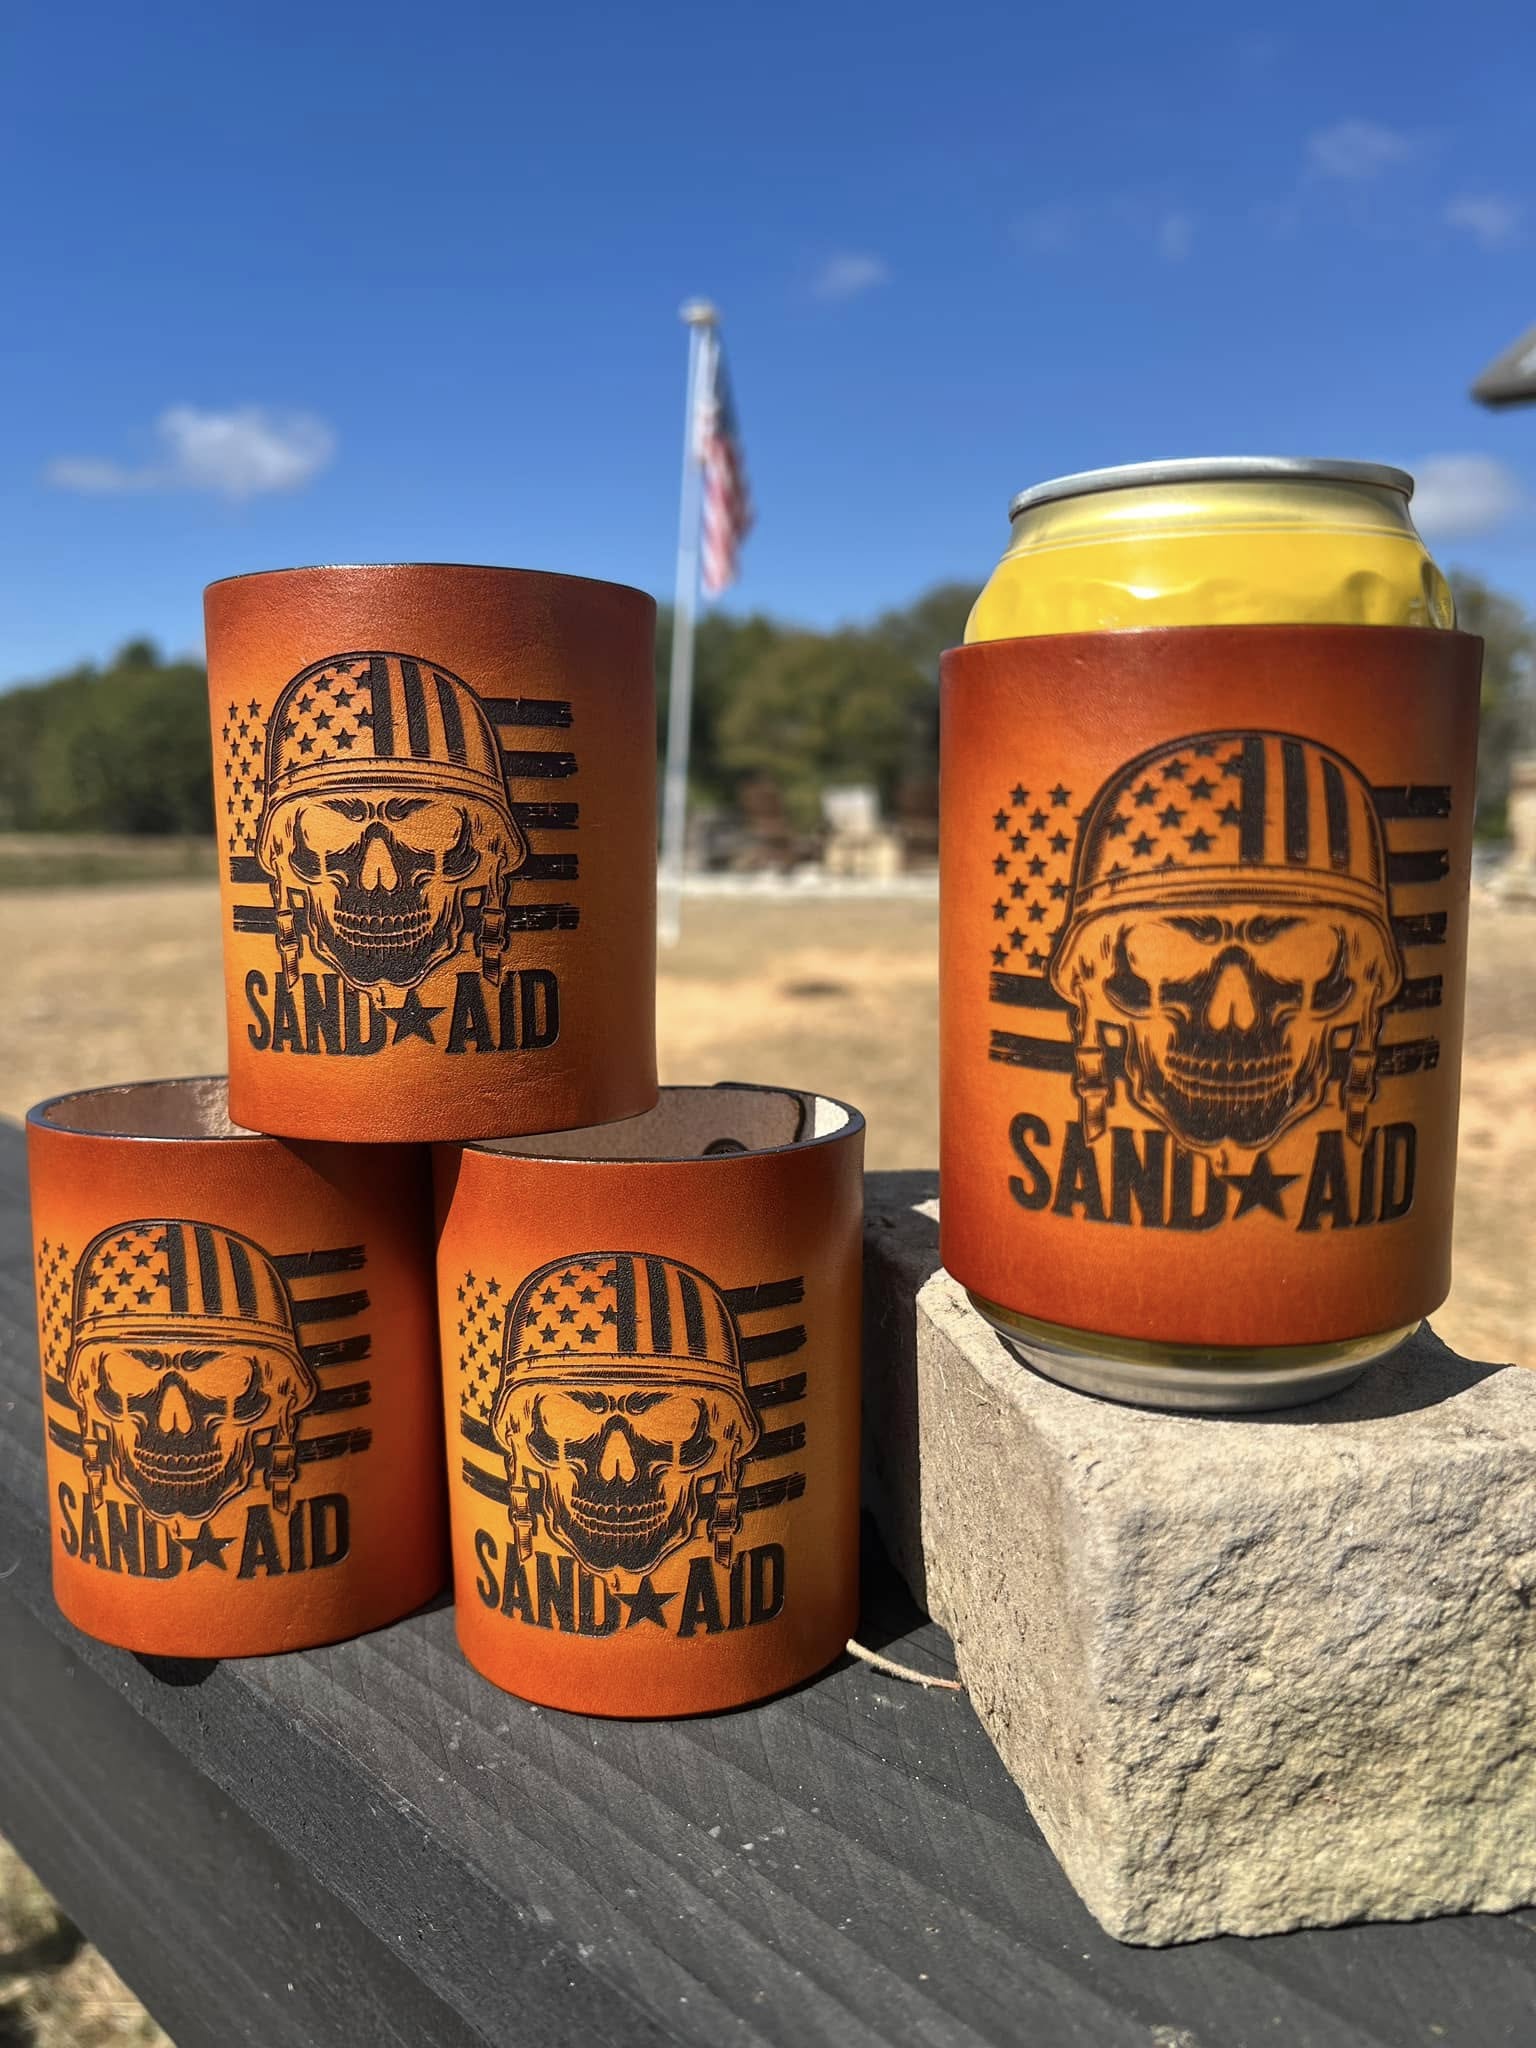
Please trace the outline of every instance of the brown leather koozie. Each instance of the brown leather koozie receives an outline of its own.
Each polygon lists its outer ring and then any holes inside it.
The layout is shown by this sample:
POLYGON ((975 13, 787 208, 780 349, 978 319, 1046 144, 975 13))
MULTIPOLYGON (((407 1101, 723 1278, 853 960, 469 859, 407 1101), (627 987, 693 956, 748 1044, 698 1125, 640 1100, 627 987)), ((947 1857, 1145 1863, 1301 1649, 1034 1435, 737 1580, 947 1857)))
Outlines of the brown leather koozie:
POLYGON ((600 1715, 665 1717, 743 1705, 807 1678, 837 1658, 856 1617, 863 1118, 841 1104, 787 1090, 724 1087, 664 1089, 658 1110, 632 1122, 552 1139, 472 1146, 438 1156, 439 1277, 459 1642, 472 1663, 495 1683, 539 1703, 600 1715))
POLYGON ((108 1087, 55 1098, 30 1112, 28 1130, 55 1596, 66 1617, 89 1634, 138 1652, 195 1658, 264 1654, 336 1640, 389 1622, 431 1598, 446 1577, 428 1157, 420 1148, 288 1144, 231 1127, 223 1078, 108 1087))
POLYGON ((434 1141, 566 1128, 635 1114, 654 1104, 654 602, 640 591, 587 579, 495 568, 392 565, 263 573, 212 584, 206 602, 233 1115, 259 1131, 331 1140, 434 1141))
POLYGON ((942 691, 942 1257, 955 1277, 980 1296, 1021 1314, 1085 1331, 1185 1345, 1258 1346, 1317 1344, 1412 1325, 1448 1292, 1481 643, 1463 634, 1390 628, 1236 626, 1052 636, 973 645, 944 656, 942 691))

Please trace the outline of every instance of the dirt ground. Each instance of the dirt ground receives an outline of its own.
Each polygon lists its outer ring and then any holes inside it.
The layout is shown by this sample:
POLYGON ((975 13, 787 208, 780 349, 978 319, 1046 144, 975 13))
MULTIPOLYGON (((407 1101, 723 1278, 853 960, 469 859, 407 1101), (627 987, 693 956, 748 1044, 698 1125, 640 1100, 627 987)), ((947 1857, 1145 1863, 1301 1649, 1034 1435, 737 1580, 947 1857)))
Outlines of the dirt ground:
MULTIPOLYGON (((931 1165, 936 1161, 936 906, 931 900, 731 897, 689 899, 683 943, 664 957, 658 997, 663 1080, 751 1079, 811 1087, 856 1102, 869 1116, 869 1164, 876 1169, 931 1165)), ((224 1063, 216 887, 207 881, 0 892, 0 947, 8 964, 12 994, 0 1017, 0 1114, 19 1119, 31 1102, 64 1089, 130 1077, 215 1071, 224 1063), (131 933, 131 969, 102 972, 100 962, 121 959, 131 933)), ((1454 1292, 1434 1323, 1448 1343, 1472 1358, 1536 1365, 1526 1306, 1536 1253, 1536 916, 1477 897, 1472 927, 1454 1292)), ((164 2042, 96 1954, 83 1944, 0 1843, 0 2041, 49 2048, 164 2042)))

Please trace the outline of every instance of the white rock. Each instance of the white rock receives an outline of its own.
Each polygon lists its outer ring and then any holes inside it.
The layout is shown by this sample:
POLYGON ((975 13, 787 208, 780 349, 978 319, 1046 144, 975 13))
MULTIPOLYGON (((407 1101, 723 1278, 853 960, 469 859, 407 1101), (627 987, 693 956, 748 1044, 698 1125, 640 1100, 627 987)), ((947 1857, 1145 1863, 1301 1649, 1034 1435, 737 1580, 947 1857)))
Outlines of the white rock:
POLYGON ((1427 1333, 1330 1402, 1247 1420, 1176 1417, 1096 1401, 1058 1387, 1019 1364, 938 1266, 931 1176, 873 1175, 867 1236, 866 1491, 891 1553, 921 1602, 951 1631, 973 1704, 1073 1884, 1109 1933, 1144 1944, 1536 1903, 1536 1374, 1462 1361, 1427 1333))

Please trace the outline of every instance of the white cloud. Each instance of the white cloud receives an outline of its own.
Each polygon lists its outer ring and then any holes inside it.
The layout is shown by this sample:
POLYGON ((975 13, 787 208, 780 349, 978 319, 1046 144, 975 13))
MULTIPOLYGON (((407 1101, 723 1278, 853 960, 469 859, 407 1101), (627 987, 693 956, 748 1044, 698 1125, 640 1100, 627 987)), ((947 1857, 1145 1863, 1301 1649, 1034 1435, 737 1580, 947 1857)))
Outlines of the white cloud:
POLYGON ((1449 225, 1470 234, 1484 249, 1493 250, 1506 245, 1516 238, 1521 220, 1521 209, 1516 203, 1502 196, 1491 194, 1465 195, 1448 203, 1443 210, 1442 218, 1449 225))
POLYGON ((1178 211, 1169 211, 1162 216, 1157 228, 1157 244, 1164 259, 1172 263, 1182 262, 1188 258, 1192 247, 1195 223, 1189 214, 1178 211))
POLYGON ((1522 506, 1524 494, 1519 480, 1512 471, 1492 456, 1474 453, 1454 453, 1426 457, 1417 467, 1412 510, 1415 523, 1427 537, 1453 539, 1488 532, 1508 520, 1522 506))
POLYGON ((60 457, 44 473, 54 487, 92 495, 175 490, 203 491, 239 502, 260 494, 300 489, 329 464, 335 452, 335 435, 328 425, 311 414, 277 414, 254 406, 219 413, 179 404, 164 411, 154 425, 159 458, 135 467, 96 457, 60 457))
POLYGON ((888 282, 891 274, 888 264, 880 257, 871 253, 845 252, 830 257, 819 270, 812 287, 815 296, 826 301, 847 301, 888 282))
POLYGON ((1014 235, 1021 245, 1035 253, 1052 253, 1062 250, 1078 238, 1084 222, 1080 209, 1059 203, 1047 203, 1033 209, 1014 222, 1014 235))
POLYGON ((1307 157, 1312 170, 1321 176, 1351 181, 1367 180, 1394 166, 1410 160, 1419 153, 1419 144, 1406 134, 1364 119, 1347 119, 1315 132, 1307 140, 1307 157))

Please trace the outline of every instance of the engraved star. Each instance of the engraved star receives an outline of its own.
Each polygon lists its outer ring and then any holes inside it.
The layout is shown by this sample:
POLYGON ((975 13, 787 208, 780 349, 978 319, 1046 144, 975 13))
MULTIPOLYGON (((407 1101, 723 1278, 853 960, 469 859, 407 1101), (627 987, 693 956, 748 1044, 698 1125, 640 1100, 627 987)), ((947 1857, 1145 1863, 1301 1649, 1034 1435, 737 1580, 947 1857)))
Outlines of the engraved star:
POLYGON ((238 717, 238 704, 231 703, 228 709, 228 717, 232 720, 238 717))
POLYGON ((561 1306, 558 1312, 558 1319, 561 1324, 568 1324, 575 1321, 575 1310, 567 1304, 561 1306))
POLYGON ((1037 855, 1032 857, 1028 865, 1028 871, 1031 876, 1038 877, 1045 873, 1047 864, 1043 857, 1037 855))
POLYGON ((314 745, 313 737, 306 733, 301 735, 298 741, 298 751, 304 754, 313 753, 314 745))
POLYGON ((1175 805, 1170 803, 1160 814, 1159 821, 1164 827, 1173 828, 1181 824, 1186 813, 1175 805))
POLYGON ((329 711, 322 711, 314 718, 314 724, 317 731, 328 731, 334 721, 329 711))
POLYGON ((311 709, 315 700, 312 692, 306 691, 305 695, 297 701, 296 706, 297 711, 302 714, 307 714, 311 709))
POLYGON ((547 1287, 539 1298, 546 1304, 553 1304, 557 1298, 556 1290, 552 1287, 547 1287))
POLYGON ((1032 949, 1028 956, 1029 964, 1037 970, 1045 966, 1049 956, 1045 953, 1032 949))
POLYGON ((1011 835, 1010 844, 1011 850, 1018 853, 1022 853, 1027 849, 1028 843, 1027 835, 1020 831, 1016 831, 1011 835))
POLYGON ((1135 792, 1134 802, 1139 806, 1147 806, 1156 803, 1158 792, 1150 782, 1144 782, 1140 789, 1135 792))
POLYGON ((1029 922, 1038 923, 1045 921, 1046 909, 1042 903, 1033 902, 1029 905, 1027 914, 1029 922))
POLYGON ((254 718, 259 714, 260 708, 258 700, 251 700, 248 707, 249 714, 254 718))
POLYGON ((616 1324, 616 1312, 612 1306, 605 1306, 601 1313, 601 1321, 605 1324, 616 1324))
POLYGON ((1267 1152, 1261 1152, 1247 1175, 1225 1174, 1220 1177, 1238 1191, 1239 1198, 1233 1214, 1236 1219, 1254 1209, 1263 1209, 1284 1219, 1286 1215, 1283 1199, 1284 1189, 1301 1176, 1293 1174, 1277 1175, 1270 1164, 1267 1152))
POLYGON ((994 828, 998 831, 1006 831, 1011 821, 1008 812, 1000 809, 994 814, 994 828))
POLYGON ((1201 828, 1197 828, 1195 832, 1189 835, 1185 835, 1187 844, 1192 852, 1201 853, 1208 851, 1214 842, 1211 836, 1201 828))
POLYGON ((1235 804, 1229 802, 1220 813, 1220 822, 1225 826, 1239 826, 1242 821, 1242 814, 1240 808, 1235 804))
POLYGON ((189 1573, 204 1565, 210 1565, 222 1572, 228 1571, 222 1553, 234 1541, 233 1537, 221 1538, 214 1535, 211 1523, 204 1521, 196 1538, 179 1538, 187 1552, 187 1568, 189 1573))
POLYGON ((1240 777, 1244 762, 1243 754, 1239 751, 1229 756, 1220 764, 1227 774, 1240 777))
POLYGON ((1173 780, 1183 781, 1188 764, 1183 759, 1175 758, 1164 765, 1163 776, 1164 781, 1173 780))
POLYGON ((1029 822, 1032 829, 1042 830, 1046 827, 1048 820, 1046 813, 1042 810, 1036 809, 1030 816, 1029 822))
POLYGON ((994 921, 1004 921, 1007 914, 1007 907, 1005 901, 1000 897, 991 905, 994 921))
POLYGON ((436 1044, 432 1029, 432 1020, 443 1012, 444 1006, 426 1006, 422 1004, 418 992, 413 989, 407 992, 403 1001, 396 1006, 381 1005, 382 1013, 392 1020, 395 1027, 391 1044, 398 1044, 408 1038, 418 1038, 431 1045, 436 1044))
POLYGON ((487 1291, 493 1298, 499 1296, 501 1289, 498 1281, 492 1279, 487 1284, 487 1291))
POLYGON ((1009 936, 1010 950, 1021 950, 1025 942, 1024 934, 1019 928, 1015 927, 1010 929, 1009 936))
POLYGON ((1132 842, 1130 850, 1134 856, 1143 857, 1150 856, 1153 850, 1154 842, 1150 836, 1144 832, 1132 842))
POLYGON ((1058 879, 1052 882, 1050 886, 1050 896, 1053 901, 1059 901, 1065 898, 1068 892, 1066 883, 1058 879))
POLYGON ((1028 803, 1028 792, 1020 784, 1016 784, 1010 794, 1010 800, 1017 808, 1022 808, 1028 803))
POLYGON ((662 1628, 666 1627, 665 1608, 669 1602, 679 1597, 676 1593, 660 1594, 654 1589, 651 1577, 647 1574, 633 1593, 620 1593, 619 1597, 630 1609, 625 1625, 629 1629, 644 1621, 653 1622, 662 1628))
POLYGON ((334 692, 334 701, 338 708, 344 711, 350 708, 356 694, 344 687, 334 692))
POLYGON ((597 1291, 589 1285, 579 1291, 578 1298, 582 1304, 589 1304, 595 1302, 597 1298, 597 1291))
POLYGON ((1108 836, 1119 837, 1124 835, 1128 828, 1129 820, 1126 816, 1117 810, 1106 822, 1106 831, 1108 836))
POLYGON ((1215 740, 1206 738, 1193 743, 1192 752, 1197 758, 1213 758, 1215 753, 1215 740))
POLYGON ((1201 776, 1188 786, 1188 792, 1192 800, 1199 801, 1207 801, 1214 795, 1214 786, 1205 776, 1201 776))
POLYGON ((1007 858, 1000 853, 993 861, 993 871, 995 875, 1001 877, 1008 873, 1009 864, 1007 858))
POLYGON ((1053 807, 1066 807, 1070 799, 1070 791, 1059 783, 1050 792, 1053 807))
POLYGON ((1070 843, 1067 835, 1058 830, 1048 842, 1053 852, 1064 853, 1067 849, 1070 843))
POLYGON ((546 1322, 541 1328, 539 1333, 545 1342, 554 1342, 557 1333, 554 1327, 546 1322))
POLYGON ((599 1333, 597 1327, 590 1324, 584 1324, 579 1327, 578 1334, 582 1343, 591 1344, 596 1342, 599 1333))
POLYGON ((561 1284, 569 1288, 576 1286, 577 1275, 573 1272, 568 1270, 560 1276, 561 1284))
POLYGON ((1013 900, 1022 900, 1026 895, 1026 884, 1021 880, 1015 879, 1010 886, 1010 895, 1013 900))
POLYGON ((1007 951, 1001 947, 995 947, 992 951, 991 958, 994 966, 1001 967, 1005 965, 1007 960, 1007 951))

